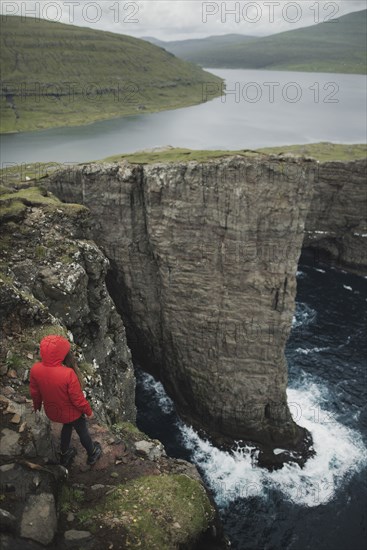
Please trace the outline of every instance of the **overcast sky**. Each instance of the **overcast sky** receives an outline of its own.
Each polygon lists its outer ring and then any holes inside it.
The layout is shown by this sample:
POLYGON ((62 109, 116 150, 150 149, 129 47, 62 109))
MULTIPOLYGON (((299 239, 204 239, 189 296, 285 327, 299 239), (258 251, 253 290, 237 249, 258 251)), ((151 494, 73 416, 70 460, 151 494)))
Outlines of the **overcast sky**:
POLYGON ((287 0, 228 1, 178 0, 99 0, 95 1, 83 0, 40 0, 36 1, 22 0, 2 0, 2 13, 32 17, 36 16, 45 19, 132 35, 138 37, 151 36, 164 40, 179 40, 232 33, 256 36, 263 36, 310 25, 366 8, 366 0, 299 0, 294 2, 287 0))

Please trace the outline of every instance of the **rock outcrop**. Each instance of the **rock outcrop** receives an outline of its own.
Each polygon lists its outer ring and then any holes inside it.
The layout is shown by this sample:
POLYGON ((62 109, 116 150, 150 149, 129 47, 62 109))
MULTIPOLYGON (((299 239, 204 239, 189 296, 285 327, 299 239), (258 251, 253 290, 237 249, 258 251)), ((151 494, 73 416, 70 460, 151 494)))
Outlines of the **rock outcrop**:
POLYGON ((121 421, 135 421, 135 380, 130 351, 127 345, 124 326, 107 291, 105 280, 109 262, 90 238, 89 227, 90 214, 86 208, 78 205, 65 205, 35 187, 1 195, 2 253, 0 264, 1 338, 0 356, 4 375, 14 372, 15 379, 27 382, 30 368, 37 359, 40 339, 47 334, 60 332, 75 342, 75 346, 87 384, 86 391, 99 418, 109 423, 121 421))
POLYGON ((367 217, 366 159, 347 162, 336 161, 320 163, 318 173, 317 183, 306 222, 304 248, 311 250, 315 257, 316 261, 324 261, 337 267, 363 275, 367 275, 367 217))
POLYGON ((128 547, 157 549, 182 547, 222 549, 226 547, 216 508, 195 467, 187 462, 168 458, 161 443, 150 439, 135 427, 135 379, 123 324, 108 293, 105 282, 108 260, 89 236, 90 213, 84 206, 63 204, 44 190, 30 187, 6 192, 1 188, 0 209, 2 255, 0 259, 0 323, 1 337, 0 360, 0 410, 1 424, 0 457, 0 545, 4 550, 52 548, 63 550, 69 548, 104 549, 128 547), (86 464, 86 454, 74 432, 72 441, 79 453, 69 471, 59 465, 60 425, 51 424, 43 412, 35 414, 29 396, 29 369, 38 357, 38 343, 47 333, 61 333, 72 339, 86 382, 86 391, 96 415, 89 428, 92 438, 101 443, 103 455, 93 468, 86 464))
MULTIPOLYGON (((227 547, 215 505, 205 487, 196 468, 184 460, 168 458, 160 442, 150 439, 128 421, 114 425, 112 429, 91 420, 89 429, 93 439, 100 441, 103 451, 101 458, 93 468, 86 464, 86 454, 77 437, 73 434, 73 445, 77 450, 76 459, 69 470, 59 465, 56 450, 60 436, 61 425, 50 423, 43 413, 32 414, 30 399, 21 404, 23 384, 16 389, 0 385, 0 392, 11 393, 11 399, 0 393, 0 413, 3 425, 0 452, 0 481, 2 498, 0 508, 0 545, 4 550, 23 549, 33 550, 47 547, 60 550, 82 548, 106 550, 112 548, 149 548, 157 550, 175 548, 208 548, 222 550, 227 547), (14 409, 19 410, 20 424, 12 422, 14 409)), ((3 375, 1 382, 9 378, 3 375)))
POLYGON ((218 443, 242 439, 270 448, 277 446, 295 449, 305 434, 291 419, 286 400, 287 372, 284 350, 291 326, 296 288, 296 269, 301 250, 305 222, 314 188, 316 165, 312 160, 250 154, 214 161, 148 165, 110 164, 94 164, 56 173, 47 184, 54 193, 64 201, 82 203, 93 213, 93 237, 111 262, 109 289, 123 317, 130 346, 137 361, 159 378, 174 401, 181 416, 198 428, 202 428, 218 443))

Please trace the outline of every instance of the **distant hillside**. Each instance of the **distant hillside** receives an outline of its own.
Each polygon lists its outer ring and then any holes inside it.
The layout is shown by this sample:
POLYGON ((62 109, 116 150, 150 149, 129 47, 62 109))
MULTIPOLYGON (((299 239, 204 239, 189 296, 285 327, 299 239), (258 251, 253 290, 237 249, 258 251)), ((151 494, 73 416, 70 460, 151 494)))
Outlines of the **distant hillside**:
POLYGON ((198 40, 195 49, 187 48, 187 41, 179 42, 167 42, 164 47, 178 56, 196 63, 204 67, 227 68, 241 68, 287 70, 325 72, 353 73, 366 74, 366 34, 367 28, 366 19, 367 9, 346 15, 334 20, 316 25, 261 38, 251 39, 239 36, 238 40, 227 44, 223 43, 223 37, 214 37, 209 48, 203 40, 201 46, 198 40))
POLYGON ((227 35, 215 36, 211 36, 200 39, 191 39, 180 41, 162 41, 152 37, 144 37, 144 39, 172 53, 178 57, 188 60, 195 57, 198 51, 200 56, 210 56, 212 48, 220 48, 224 46, 252 41, 257 39, 254 37, 238 34, 225 34, 227 35))
POLYGON ((77 125, 130 114, 176 108, 203 102, 203 86, 207 83, 220 83, 221 79, 145 41, 127 36, 41 20, 8 16, 2 23, 1 44, 1 132, 23 131, 50 127, 77 125))

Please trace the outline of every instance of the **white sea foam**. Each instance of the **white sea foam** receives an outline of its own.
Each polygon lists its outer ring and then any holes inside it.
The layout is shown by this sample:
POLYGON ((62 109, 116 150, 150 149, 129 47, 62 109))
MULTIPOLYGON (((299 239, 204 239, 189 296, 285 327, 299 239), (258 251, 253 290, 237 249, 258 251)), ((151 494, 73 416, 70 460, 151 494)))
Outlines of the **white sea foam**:
POLYGON ((193 460, 203 471, 207 482, 212 489, 218 504, 224 506, 237 499, 252 496, 266 497, 266 492, 270 489, 279 491, 286 499, 303 506, 312 507, 327 503, 333 499, 339 487, 355 472, 367 463, 367 455, 360 434, 340 424, 327 409, 327 389, 311 383, 305 388, 288 390, 290 409, 295 420, 298 424, 307 428, 312 434, 316 456, 308 460, 303 470, 297 464, 286 464, 281 470, 270 472, 256 466, 254 462, 253 449, 249 447, 232 453, 221 451, 201 439, 193 429, 181 423, 180 427, 186 446, 193 452, 193 460))
POLYGON ((142 385, 145 391, 149 393, 151 397, 157 401, 162 412, 166 414, 171 414, 174 410, 174 403, 166 393, 164 388, 161 382, 157 381, 154 377, 144 371, 141 375, 141 379, 142 385))
POLYGON ((308 325, 314 322, 317 316, 317 312, 305 303, 297 302, 296 305, 296 310, 292 320, 292 327, 295 328, 302 326, 308 325))
POLYGON ((306 355, 310 354, 311 353, 318 353, 324 351, 326 351, 330 349, 330 347, 316 347, 312 348, 296 348, 296 353, 300 353, 306 355))
POLYGON ((316 268, 315 269, 316 271, 324 274, 325 272, 326 274, 326 271, 322 269, 316 268))
POLYGON ((352 291, 353 290, 352 287, 345 285, 343 285, 343 288, 349 291, 352 291))
MULTIPOLYGON (((312 434, 316 456, 308 460, 303 470, 297 464, 286 464, 281 470, 270 472, 255 465, 258 451, 253 447, 242 448, 230 453, 222 451, 201 438, 194 429, 179 421, 178 426, 186 447, 191 450, 193 462, 203 471, 206 481, 213 491, 216 500, 219 506, 225 506, 237 499, 255 496, 265 498, 269 490, 279 491, 285 499, 306 507, 314 507, 331 501, 342 484, 367 464, 367 452, 359 433, 346 427, 337 421, 328 408, 329 391, 326 386, 305 381, 302 388, 288 388, 288 401, 290 410, 295 421, 309 430, 312 434)), ((172 412, 174 403, 166 394, 162 385, 149 375, 144 373, 143 384, 155 396, 163 413, 172 412)))

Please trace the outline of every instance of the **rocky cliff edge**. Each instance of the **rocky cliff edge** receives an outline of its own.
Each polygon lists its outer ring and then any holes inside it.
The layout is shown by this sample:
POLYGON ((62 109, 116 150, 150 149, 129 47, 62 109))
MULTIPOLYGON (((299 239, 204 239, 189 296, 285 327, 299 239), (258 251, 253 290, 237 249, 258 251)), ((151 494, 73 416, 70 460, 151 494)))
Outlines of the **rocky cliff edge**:
POLYGON ((31 550, 48 546, 54 548, 110 549, 148 547, 153 549, 194 548, 197 544, 217 548, 226 546, 217 520, 215 508, 205 489, 195 468, 186 462, 167 458, 161 444, 148 438, 135 427, 135 379, 123 324, 104 284, 109 261, 90 238, 90 213, 84 206, 63 204, 44 189, 25 185, 17 189, 1 188, 1 223, 0 308, 1 320, 0 413, 2 420, 0 452, 1 499, 0 510, 2 548, 31 550), (98 418, 90 427, 92 437, 102 443, 104 457, 92 468, 85 464, 85 454, 77 438, 72 442, 78 448, 78 455, 70 472, 58 465, 59 426, 50 424, 44 414, 33 414, 28 391, 29 368, 38 358, 38 343, 48 333, 60 333, 71 339, 86 381, 86 391, 98 418))

